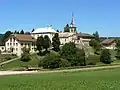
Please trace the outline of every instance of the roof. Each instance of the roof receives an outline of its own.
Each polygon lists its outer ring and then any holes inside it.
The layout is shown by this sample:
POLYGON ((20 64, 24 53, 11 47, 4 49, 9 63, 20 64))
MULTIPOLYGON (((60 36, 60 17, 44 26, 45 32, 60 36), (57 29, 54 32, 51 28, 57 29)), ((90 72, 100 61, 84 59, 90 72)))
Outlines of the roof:
POLYGON ((23 34, 12 34, 12 36, 13 36, 20 41, 29 41, 32 42, 37 40, 33 37, 34 36, 23 34))
POLYGON ((102 41, 102 44, 107 44, 107 45, 111 44, 116 40, 114 39, 104 39, 106 40, 102 41))
POLYGON ((94 36, 86 33, 74 33, 66 32, 62 32, 64 33, 59 33, 59 37, 61 38, 65 38, 69 37, 73 35, 75 35, 82 38, 94 38, 94 36))
POLYGON ((33 31, 32 34, 33 34, 46 33, 57 33, 56 30, 55 30, 50 26, 43 28, 38 28, 33 31))
POLYGON ((94 36, 90 34, 86 33, 79 33, 76 35, 84 38, 93 38, 94 36))

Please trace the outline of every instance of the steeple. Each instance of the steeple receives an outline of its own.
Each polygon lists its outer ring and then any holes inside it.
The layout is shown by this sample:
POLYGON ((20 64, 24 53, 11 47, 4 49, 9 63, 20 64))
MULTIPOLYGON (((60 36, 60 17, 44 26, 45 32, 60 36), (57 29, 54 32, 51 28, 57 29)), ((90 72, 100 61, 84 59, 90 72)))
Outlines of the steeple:
POLYGON ((78 32, 76 30, 76 26, 74 22, 74 13, 72 13, 72 18, 69 31, 73 33, 74 33, 78 32))
POLYGON ((71 27, 76 27, 74 21, 74 13, 72 11, 72 18, 70 26, 71 24, 71 27))

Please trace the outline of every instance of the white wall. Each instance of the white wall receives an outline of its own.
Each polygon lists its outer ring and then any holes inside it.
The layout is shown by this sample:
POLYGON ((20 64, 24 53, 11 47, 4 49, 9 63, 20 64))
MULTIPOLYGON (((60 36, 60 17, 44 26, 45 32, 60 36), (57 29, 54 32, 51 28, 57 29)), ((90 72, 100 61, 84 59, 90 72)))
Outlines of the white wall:
POLYGON ((44 34, 45 33, 41 34, 31 34, 36 40, 39 36, 43 36, 43 38, 46 34, 47 35, 50 39, 52 43, 52 39, 54 35, 54 33, 46 33, 44 34))

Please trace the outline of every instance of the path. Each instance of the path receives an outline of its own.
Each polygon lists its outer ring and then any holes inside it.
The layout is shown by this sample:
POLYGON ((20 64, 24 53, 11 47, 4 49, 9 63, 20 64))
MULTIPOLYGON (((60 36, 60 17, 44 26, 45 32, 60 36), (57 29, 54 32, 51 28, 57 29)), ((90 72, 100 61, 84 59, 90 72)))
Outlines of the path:
POLYGON ((107 69, 120 68, 120 65, 116 65, 112 66, 106 66, 96 67, 86 68, 72 69, 60 70, 46 71, 0 71, 0 75, 7 75, 20 74, 26 74, 39 73, 51 73, 64 72, 69 72, 82 71, 96 70, 105 69, 107 69))
POLYGON ((7 61, 1 62, 0 65, 3 65, 10 62, 20 59, 20 57, 18 57, 7 61))

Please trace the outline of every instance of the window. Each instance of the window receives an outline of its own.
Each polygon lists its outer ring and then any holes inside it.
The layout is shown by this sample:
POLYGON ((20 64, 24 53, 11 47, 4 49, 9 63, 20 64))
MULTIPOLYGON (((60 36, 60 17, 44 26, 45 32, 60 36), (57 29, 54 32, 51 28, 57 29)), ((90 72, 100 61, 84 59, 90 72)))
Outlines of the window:
POLYGON ((6 44, 9 46, 9 43, 6 44))
POLYGON ((10 38, 10 42, 12 42, 12 38, 10 38))
POLYGON ((10 43, 10 47, 12 44, 13 43, 10 43))
POLYGON ((16 48, 16 51, 18 51, 18 48, 16 48))
POLYGON ((15 43, 12 44, 15 46, 15 43))
POLYGON ((25 43, 25 47, 27 44, 28 43, 25 43))
POLYGON ((65 40, 66 42, 66 39, 65 40))
POLYGON ((23 46, 23 43, 21 43, 21 46, 23 46))
POLYGON ((5 47, 2 47, 2 51, 4 48, 5 47))
POLYGON ((14 37, 14 41, 15 43, 15 39, 14 37))
POLYGON ((16 43, 16 46, 18 46, 18 43, 16 43))

